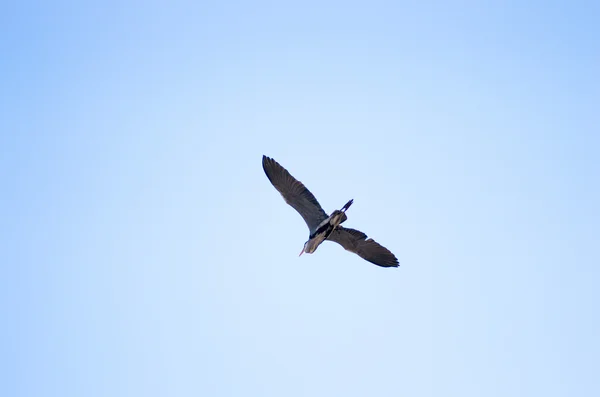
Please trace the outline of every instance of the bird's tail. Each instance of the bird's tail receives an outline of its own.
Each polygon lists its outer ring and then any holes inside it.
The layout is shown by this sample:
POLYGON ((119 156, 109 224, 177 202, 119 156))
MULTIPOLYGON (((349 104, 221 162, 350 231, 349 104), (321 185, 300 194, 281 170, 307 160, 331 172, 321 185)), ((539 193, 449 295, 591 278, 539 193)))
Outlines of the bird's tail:
POLYGON ((352 205, 353 201, 354 200, 351 200, 345 204, 340 211, 336 210, 335 209, 334 214, 341 214, 340 223, 339 221, 340 224, 346 221, 347 220, 347 216, 345 213, 346 210, 352 205))
POLYGON ((342 207, 341 211, 345 212, 352 204, 353 203, 353 199, 352 199, 348 202, 342 207))

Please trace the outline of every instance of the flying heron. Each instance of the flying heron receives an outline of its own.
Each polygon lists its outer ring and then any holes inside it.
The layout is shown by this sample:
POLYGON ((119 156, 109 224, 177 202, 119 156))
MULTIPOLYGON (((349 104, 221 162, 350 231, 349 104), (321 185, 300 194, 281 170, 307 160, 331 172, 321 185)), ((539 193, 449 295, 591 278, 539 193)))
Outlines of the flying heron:
POLYGON ((314 196, 302 183, 294 178, 289 172, 273 159, 263 155, 262 162, 266 176, 283 197, 285 201, 301 215, 309 229, 309 238, 304 245, 300 255, 305 252, 310 254, 314 253, 320 244, 326 240, 338 243, 345 249, 358 255, 369 262, 382 267, 398 267, 399 263, 396 257, 387 249, 357 230, 340 226, 340 224, 347 220, 346 211, 352 204, 353 200, 348 201, 340 210, 335 210, 329 217, 314 196))

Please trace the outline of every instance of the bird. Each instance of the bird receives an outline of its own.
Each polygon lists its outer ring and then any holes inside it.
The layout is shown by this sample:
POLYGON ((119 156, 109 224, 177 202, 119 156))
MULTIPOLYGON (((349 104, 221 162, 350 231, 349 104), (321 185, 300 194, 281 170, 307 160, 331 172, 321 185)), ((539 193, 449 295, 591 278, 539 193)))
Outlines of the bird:
POLYGON ((309 237, 299 255, 300 256, 304 253, 311 254, 315 252, 321 243, 325 241, 331 241, 339 244, 345 249, 376 265, 383 267, 398 267, 399 263, 394 254, 362 232, 351 228, 342 227, 341 224, 347 220, 346 212, 353 203, 353 199, 349 200, 340 210, 336 210, 328 216, 313 194, 299 181, 291 175, 288 171, 272 158, 263 155, 262 160, 263 169, 270 182, 283 197, 285 201, 299 213, 307 224, 309 231, 309 237))

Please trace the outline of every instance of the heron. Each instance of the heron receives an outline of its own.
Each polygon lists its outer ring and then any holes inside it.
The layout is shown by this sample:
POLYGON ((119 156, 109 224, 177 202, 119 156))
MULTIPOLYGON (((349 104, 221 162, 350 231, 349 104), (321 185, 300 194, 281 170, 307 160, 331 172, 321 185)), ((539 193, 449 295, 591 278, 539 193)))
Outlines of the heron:
POLYGON ((325 212, 315 197, 301 182, 296 179, 283 167, 273 159, 263 155, 262 163, 265 174, 275 188, 283 196, 284 200, 300 214, 308 226, 309 232, 309 237, 299 255, 300 256, 304 253, 311 254, 315 252, 321 243, 325 241, 332 241, 338 243, 345 249, 376 265, 383 267, 398 267, 399 263, 394 254, 362 232, 354 229, 342 227, 341 224, 347 220, 346 212, 353 203, 353 199, 349 200, 340 210, 335 210, 330 216, 325 212))

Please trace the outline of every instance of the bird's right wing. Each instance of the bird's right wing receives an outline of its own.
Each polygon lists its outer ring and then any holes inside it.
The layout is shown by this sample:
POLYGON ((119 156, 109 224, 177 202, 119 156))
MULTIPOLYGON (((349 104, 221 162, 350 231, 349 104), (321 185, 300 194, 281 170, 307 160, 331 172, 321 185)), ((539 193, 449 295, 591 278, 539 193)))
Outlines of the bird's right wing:
POLYGON ((266 175, 275 188, 280 192, 286 202, 296 210, 302 217, 305 221, 311 233, 315 230, 320 223, 328 217, 312 193, 299 181, 294 178, 289 172, 273 159, 263 156, 262 163, 266 175))
POLYGON ((367 237, 364 233, 354 229, 339 226, 329 235, 328 239, 339 244, 345 249, 358 255, 364 259, 376 265, 384 267, 398 267, 399 263, 396 257, 390 251, 373 240, 367 237))

